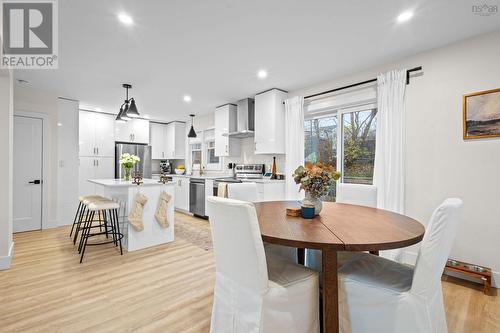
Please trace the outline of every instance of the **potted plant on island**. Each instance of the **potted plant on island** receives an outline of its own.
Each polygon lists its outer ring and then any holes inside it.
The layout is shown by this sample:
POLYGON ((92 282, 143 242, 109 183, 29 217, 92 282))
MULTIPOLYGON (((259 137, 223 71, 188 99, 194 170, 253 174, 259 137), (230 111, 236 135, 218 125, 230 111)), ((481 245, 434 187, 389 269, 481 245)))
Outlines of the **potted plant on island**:
POLYGON ((124 179, 126 181, 130 181, 131 179, 131 170, 134 166, 136 163, 140 162, 140 158, 138 156, 129 154, 130 153, 125 153, 121 155, 120 156, 119 162, 122 167, 123 167, 125 172, 124 179))
POLYGON ((303 166, 299 166, 294 172, 293 177, 296 184, 300 184, 300 190, 305 190, 305 197, 302 204, 308 206, 313 205, 315 208, 315 215, 318 215, 322 209, 322 205, 321 198, 326 195, 336 183, 336 181, 340 178, 341 174, 334 169, 333 166, 319 162, 315 164, 308 162, 303 166))

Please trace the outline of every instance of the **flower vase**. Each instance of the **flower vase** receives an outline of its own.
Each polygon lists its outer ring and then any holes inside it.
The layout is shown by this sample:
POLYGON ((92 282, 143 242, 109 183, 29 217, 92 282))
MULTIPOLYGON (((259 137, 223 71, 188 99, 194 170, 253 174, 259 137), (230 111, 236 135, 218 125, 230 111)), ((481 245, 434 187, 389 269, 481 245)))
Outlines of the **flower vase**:
POLYGON ((305 194, 305 198, 302 200, 302 204, 309 205, 313 205, 315 208, 315 215, 319 215, 323 207, 322 202, 319 198, 315 198, 310 195, 310 193, 306 192, 305 194))
POLYGON ((124 168, 125 173, 124 178, 125 181, 130 181, 131 179, 131 168, 124 168))

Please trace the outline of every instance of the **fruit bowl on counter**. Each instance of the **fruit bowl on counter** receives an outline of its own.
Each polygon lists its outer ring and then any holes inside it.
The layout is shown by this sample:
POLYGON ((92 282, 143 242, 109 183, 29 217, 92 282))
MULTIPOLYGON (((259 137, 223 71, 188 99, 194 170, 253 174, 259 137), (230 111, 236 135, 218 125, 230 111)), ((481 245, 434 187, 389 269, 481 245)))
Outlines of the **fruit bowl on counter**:
POLYGON ((185 172, 185 167, 181 165, 182 166, 180 166, 176 168, 175 169, 175 173, 178 175, 183 175, 185 172))

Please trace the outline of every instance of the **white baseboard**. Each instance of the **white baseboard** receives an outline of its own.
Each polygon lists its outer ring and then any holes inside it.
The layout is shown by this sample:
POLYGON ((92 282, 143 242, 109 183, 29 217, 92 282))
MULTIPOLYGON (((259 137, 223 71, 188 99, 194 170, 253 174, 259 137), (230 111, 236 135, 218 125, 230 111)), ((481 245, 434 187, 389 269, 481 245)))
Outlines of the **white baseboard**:
POLYGON ((47 225, 43 227, 43 229, 47 229, 54 228, 59 226, 58 224, 58 220, 56 219, 52 219, 48 220, 48 221, 47 225))
POLYGON ((14 243, 13 241, 10 247, 9 252, 7 256, 0 257, 0 270, 5 270, 10 268, 14 252, 14 243))

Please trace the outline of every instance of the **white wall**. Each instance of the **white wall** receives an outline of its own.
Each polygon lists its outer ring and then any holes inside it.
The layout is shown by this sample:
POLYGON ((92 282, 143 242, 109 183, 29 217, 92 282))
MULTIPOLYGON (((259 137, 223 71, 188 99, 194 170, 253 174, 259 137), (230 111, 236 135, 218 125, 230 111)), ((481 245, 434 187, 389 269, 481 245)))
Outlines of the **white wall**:
POLYGON ((12 73, 9 71, 0 70, 0 152, 4 159, 0 165, 0 173, 3 179, 0 189, 0 270, 9 268, 11 261, 13 249, 12 234, 12 221, 13 175, 13 108, 13 88, 12 73))
MULTIPOLYGON (((423 75, 411 79, 411 83, 407 87, 407 176, 406 206, 407 214, 426 224, 433 210, 447 197, 461 197, 464 202, 463 220, 459 228, 451 256, 456 259, 492 267, 495 274, 496 286, 500 285, 500 259, 499 255, 500 233, 500 139, 484 139, 464 141, 462 137, 462 94, 491 89, 500 88, 500 31, 498 31, 427 52, 416 55, 396 63, 389 64, 326 83, 291 92, 289 96, 300 95, 304 96, 376 77, 378 73, 397 68, 423 66, 423 75)), ((408 258, 415 258, 416 250, 412 248, 407 251, 408 258)))
POLYGON ((57 95, 50 92, 28 87, 14 86, 14 113, 17 111, 40 113, 47 115, 49 119, 47 138, 48 142, 48 168, 47 179, 44 179, 44 186, 47 186, 47 198, 45 198, 48 205, 47 209, 48 215, 47 227, 55 227, 58 225, 57 218, 57 191, 58 151, 57 136, 58 130, 57 95))
POLYGON ((65 225, 73 223, 73 219, 78 201, 79 185, 79 107, 78 101, 60 98, 58 98, 57 103, 58 133, 57 131, 58 141, 57 194, 57 215, 58 225, 65 225))

